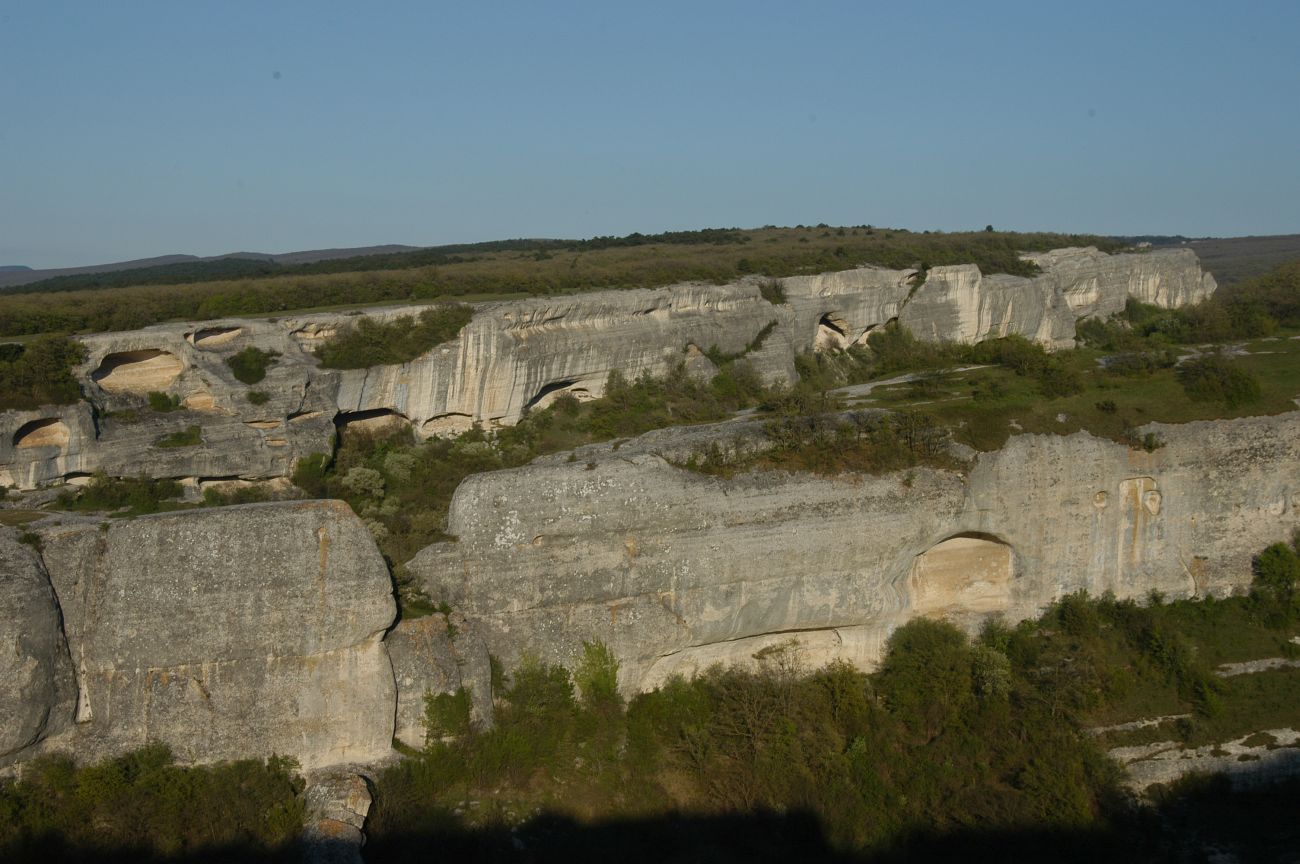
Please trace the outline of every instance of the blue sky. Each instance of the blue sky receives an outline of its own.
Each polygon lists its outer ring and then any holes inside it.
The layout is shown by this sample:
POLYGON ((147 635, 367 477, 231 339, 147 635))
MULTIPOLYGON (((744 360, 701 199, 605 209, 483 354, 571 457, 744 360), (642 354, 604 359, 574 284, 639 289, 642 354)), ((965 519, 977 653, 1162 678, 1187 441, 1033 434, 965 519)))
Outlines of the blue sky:
POLYGON ((1300 3, 792 2, 595 3, 61 2, 0 0, 0 264, 70 266, 177 252, 280 251, 396 242, 422 245, 524 236, 570 237, 707 227, 828 222, 952 230, 968 228, 1231 235, 1300 232, 1300 3))

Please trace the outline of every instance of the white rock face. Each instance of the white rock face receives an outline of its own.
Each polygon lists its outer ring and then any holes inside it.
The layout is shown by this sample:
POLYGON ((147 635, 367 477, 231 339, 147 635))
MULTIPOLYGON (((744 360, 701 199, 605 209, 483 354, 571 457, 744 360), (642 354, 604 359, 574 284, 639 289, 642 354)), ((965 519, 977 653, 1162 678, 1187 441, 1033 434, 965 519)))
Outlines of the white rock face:
POLYGON ((1087 435, 1014 437, 1002 451, 980 455, 968 475, 923 468, 880 477, 753 474, 723 480, 678 469, 630 444, 617 451, 586 449, 582 461, 545 460, 520 469, 470 477, 456 492, 448 525, 459 541, 428 546, 409 564, 429 593, 478 622, 490 651, 511 663, 527 652, 572 666, 584 638, 605 641, 621 662, 621 685, 630 691, 651 687, 675 672, 692 672, 716 662, 754 662, 755 655, 793 639, 809 665, 841 658, 870 669, 892 631, 915 615, 938 615, 974 629, 991 612, 1022 620, 1073 590, 1142 598, 1155 589, 1172 598, 1228 594, 1250 584, 1252 556, 1293 530, 1300 496, 1300 414, 1149 428, 1169 443, 1151 454, 1087 435))
POLYGON ((1120 312, 1129 296, 1169 307, 1196 302, 1212 294, 1214 282, 1187 249, 1109 256, 1092 249, 1072 249, 1031 256, 1045 271, 1038 277, 984 276, 972 265, 933 268, 918 289, 914 270, 859 269, 779 280, 788 302, 773 305, 760 294, 763 280, 753 276, 728 285, 691 284, 480 305, 458 337, 407 364, 338 372, 319 369, 310 351, 361 315, 381 320, 418 313, 425 307, 394 307, 361 312, 169 325, 84 337, 90 355, 78 372, 90 404, 0 414, 0 483, 27 489, 104 470, 112 476, 182 477, 198 487, 207 482, 287 477, 300 457, 330 450, 335 425, 400 423, 421 437, 462 433, 474 424, 509 425, 567 391, 580 399, 600 397, 611 370, 633 379, 642 374, 661 375, 682 361, 696 374, 708 375, 707 349, 745 356, 770 385, 794 382, 794 357, 805 351, 839 349, 863 342, 872 330, 896 319, 923 338, 971 343, 990 336, 1021 334, 1054 348, 1072 345, 1076 320, 1120 312), (236 381, 224 360, 249 346, 280 353, 264 381, 250 386, 236 381), (204 443, 194 447, 158 448, 160 438, 199 426, 204 443), (151 391, 177 398, 185 410, 157 414, 145 402, 151 391), (63 431, 33 437, 31 424, 63 431))
POLYGON ((1194 252, 1184 249, 1111 256, 1089 247, 1024 256, 1042 267, 1041 275, 1031 278, 1002 275, 983 276, 973 264, 931 268, 926 281, 908 303, 899 320, 921 338, 969 343, 1017 333, 1054 349, 1073 347, 1076 321, 1090 317, 1107 317, 1123 310, 1128 297, 1166 308, 1191 305, 1209 297, 1217 287, 1212 275, 1201 271, 1194 252))
POLYGON ((373 761, 390 753, 394 727, 395 685, 383 637, 396 614, 386 566, 363 525, 342 502, 300 502, 164 514, 111 524, 106 531, 91 523, 47 530, 43 558, 62 611, 63 635, 55 627, 50 636, 65 635, 77 686, 74 724, 43 742, 47 749, 68 750, 87 760, 111 756, 157 741, 168 744, 182 761, 198 762, 292 754, 308 769, 337 763, 373 761))

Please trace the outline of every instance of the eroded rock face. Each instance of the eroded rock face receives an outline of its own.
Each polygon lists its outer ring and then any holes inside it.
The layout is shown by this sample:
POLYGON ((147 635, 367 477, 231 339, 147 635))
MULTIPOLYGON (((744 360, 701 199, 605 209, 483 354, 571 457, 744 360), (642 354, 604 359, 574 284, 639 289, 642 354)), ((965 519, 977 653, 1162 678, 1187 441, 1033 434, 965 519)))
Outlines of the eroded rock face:
POLYGON ((1000 274, 985 276, 973 265, 934 267, 900 315, 900 323, 922 338, 971 344, 986 338, 1019 334, 1052 348, 1073 347, 1076 321, 1090 317, 1108 317, 1123 310, 1127 297, 1167 308, 1190 305, 1209 297, 1217 287, 1213 276, 1200 270, 1194 251, 1183 249, 1111 256, 1089 247, 1024 256, 1043 268, 1039 276, 1028 278, 1000 274))
POLYGON ((471 721, 481 728, 491 726, 493 719, 490 662, 486 646, 474 625, 458 612, 448 617, 438 614, 400 621, 384 641, 392 662, 397 691, 395 738, 410 747, 422 748, 426 745, 425 695, 452 694, 463 687, 471 696, 471 721))
POLYGON ((780 280, 787 302, 773 304, 762 297, 762 278, 749 277, 727 285, 691 284, 480 305, 458 337, 406 364, 338 372, 320 369, 310 351, 363 315, 380 321, 419 313, 425 307, 396 307, 275 319, 209 321, 82 337, 90 353, 78 373, 90 405, 0 414, 0 481, 26 488, 100 470, 116 476, 259 480, 288 476, 301 457, 330 450, 335 429, 399 426, 422 438, 458 434, 477 424, 508 425, 566 393, 581 400, 602 397, 609 373, 663 375, 679 363, 703 378, 713 369, 704 352, 715 346, 725 354, 742 355, 769 385, 795 381, 794 358, 804 351, 837 350, 863 343, 872 330, 897 320, 923 338, 972 342, 991 336, 1021 334, 1055 348, 1072 345, 1077 320, 1120 312, 1129 296, 1165 306, 1186 305, 1210 295, 1215 283, 1187 249, 1109 256, 1092 249, 1071 249, 1031 256, 1044 270, 1038 277, 984 276, 972 265, 933 268, 918 288, 916 271, 866 268, 780 280), (225 360, 249 347, 278 353, 263 381, 251 386, 236 381, 225 360), (64 423, 67 437, 17 446, 20 429, 34 421, 64 423), (202 428, 202 446, 163 449, 155 442, 194 425, 202 428), (186 410, 157 413, 147 407, 151 391, 175 398, 186 410))
POLYGON ((396 615, 390 580, 381 557, 361 522, 341 502, 312 502, 235 507, 159 515, 100 527, 74 525, 53 529, 45 536, 44 560, 59 600, 78 691, 74 726, 46 743, 94 760, 158 741, 168 744, 182 761, 199 762, 290 754, 308 768, 336 763, 372 761, 390 752, 395 699, 392 670, 381 639, 396 615))
POLYGON ((165 392, 180 375, 184 368, 180 359, 170 352, 151 348, 139 350, 109 353, 102 358, 97 368, 91 374, 91 379, 107 393, 129 393, 137 395, 146 395, 150 392, 165 392))
POLYGON ((17 542, 17 532, 0 527, 0 765, 8 764, 42 738, 62 730, 70 719, 73 689, 67 649, 61 634, 58 605, 48 579, 38 558, 30 547, 17 542))
POLYGON ((1000 451, 979 455, 968 475, 925 468, 890 476, 835 478, 760 472, 722 480, 679 469, 630 442, 618 450, 586 448, 580 461, 542 460, 524 468, 471 477, 456 491, 448 527, 459 541, 428 546, 409 564, 429 593, 479 623, 490 651, 512 664, 525 652, 572 666, 584 638, 604 641, 621 661, 621 684, 630 691, 655 686, 674 673, 696 671, 716 662, 747 662, 793 639, 811 666, 839 657, 870 668, 892 630, 916 614, 946 617, 973 629, 991 612, 1015 621, 1032 616, 1053 600, 1075 591, 1140 598, 1155 589, 1172 598, 1227 594, 1250 584, 1252 555, 1294 529, 1300 500, 1300 414, 1150 427, 1168 443, 1151 454, 1088 435, 1015 437, 1000 451))

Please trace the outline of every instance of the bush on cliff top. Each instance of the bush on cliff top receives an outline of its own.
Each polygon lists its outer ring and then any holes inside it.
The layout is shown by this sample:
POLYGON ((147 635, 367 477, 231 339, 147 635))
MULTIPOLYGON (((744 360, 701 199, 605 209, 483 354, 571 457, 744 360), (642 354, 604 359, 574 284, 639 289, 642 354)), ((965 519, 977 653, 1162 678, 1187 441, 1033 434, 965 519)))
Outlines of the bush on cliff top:
POLYGON ((65 336, 47 335, 39 337, 24 345, 9 343, 0 345, 0 410, 29 409, 43 405, 70 404, 81 399, 81 387, 71 370, 86 358, 86 350, 83 344, 65 336))
POLYGON ((249 346, 225 360, 235 378, 244 384, 251 385, 261 382, 265 377, 267 370, 279 355, 279 352, 263 350, 253 346, 249 346))
POLYGON ((384 322, 364 316, 314 351, 324 368, 353 369, 409 362, 433 348, 454 338, 473 316, 473 309, 462 304, 444 304, 422 311, 418 317, 403 316, 384 322))

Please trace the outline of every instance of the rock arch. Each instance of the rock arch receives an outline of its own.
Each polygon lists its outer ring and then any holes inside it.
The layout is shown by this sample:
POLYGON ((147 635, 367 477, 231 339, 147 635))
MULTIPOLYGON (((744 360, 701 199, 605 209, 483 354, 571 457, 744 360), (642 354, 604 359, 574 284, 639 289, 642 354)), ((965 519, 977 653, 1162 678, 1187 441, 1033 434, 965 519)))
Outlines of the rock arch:
POLYGON ((425 420, 421 426, 421 431, 425 436, 440 437, 453 437, 470 430, 474 424, 474 418, 468 414, 455 412, 438 415, 425 420))
POLYGON ((372 434, 386 434, 396 431, 410 428, 410 420, 393 409, 381 408, 369 410, 339 413, 335 418, 335 424, 341 434, 357 433, 372 434))
POLYGON ((523 413, 533 410, 541 410, 546 408, 564 393, 569 393, 580 401, 586 401, 593 398, 590 388, 578 380, 561 380, 544 385, 523 407, 523 413))
POLYGON ((935 544, 914 559, 907 581, 912 613, 919 615, 950 618, 991 613, 1006 609, 1010 601, 1011 584, 1015 573, 1015 556, 1012 546, 992 535, 978 532, 963 532, 951 536, 935 544))
POLYGON ((106 355, 91 376, 92 380, 108 393, 129 393, 143 395, 153 391, 165 391, 183 371, 183 362, 172 353, 158 349, 139 350, 110 353, 106 355))
POLYGON ((850 328, 847 322, 835 312, 830 312, 820 316, 814 341, 814 349, 818 351, 831 350, 841 350, 847 347, 853 341, 848 335, 850 328))
POLYGON ((200 329, 187 334, 187 339, 194 346, 201 349, 212 349, 227 345, 241 336, 243 332, 243 327, 234 326, 230 327, 216 327, 200 329))
POLYGON ((13 446, 18 449, 49 447, 58 447, 65 450, 70 440, 70 433, 66 424, 58 418, 43 418, 26 423, 17 429, 13 438, 13 446))

